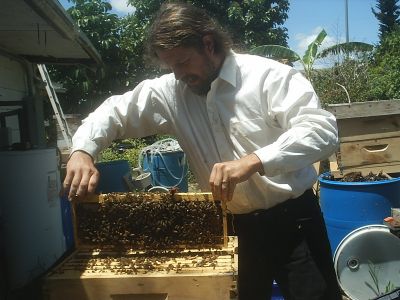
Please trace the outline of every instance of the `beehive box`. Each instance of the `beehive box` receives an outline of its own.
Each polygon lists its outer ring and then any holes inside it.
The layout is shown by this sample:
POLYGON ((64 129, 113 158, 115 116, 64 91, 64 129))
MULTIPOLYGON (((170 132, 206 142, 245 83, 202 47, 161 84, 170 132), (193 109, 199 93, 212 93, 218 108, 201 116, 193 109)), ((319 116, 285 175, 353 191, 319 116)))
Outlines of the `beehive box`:
POLYGON ((108 252, 90 252, 78 251, 51 272, 45 279, 44 290, 47 299, 53 300, 88 299, 98 300, 105 299, 143 300, 151 297, 155 299, 182 300, 228 300, 231 296, 231 291, 234 287, 237 265, 234 252, 236 238, 230 237, 227 247, 217 250, 203 249, 187 251, 178 254, 166 252, 162 255, 146 252, 128 252, 124 253, 108 252))
MULTIPOLYGON (((219 203, 213 201, 211 194, 205 193, 192 194, 180 193, 170 195, 152 193, 144 194, 126 193, 122 194, 106 194, 86 199, 82 202, 75 202, 73 206, 77 250, 61 264, 51 271, 45 279, 44 288, 47 299, 122 299, 126 300, 143 299, 193 300, 202 299, 218 300, 229 299, 234 288, 237 265, 235 250, 237 242, 236 238, 226 236, 226 217, 219 203), (205 222, 211 222, 212 226, 218 228, 211 239, 200 230, 201 224, 197 224, 199 234, 195 236, 191 232, 188 239, 172 238, 166 242, 157 238, 167 236, 166 229, 173 230, 178 229, 167 225, 172 216, 165 212, 166 218, 160 219, 160 212, 152 213, 151 220, 147 220, 157 231, 151 231, 155 237, 147 240, 143 244, 140 240, 147 237, 148 233, 141 231, 134 234, 142 234, 139 242, 135 239, 128 239, 131 233, 126 233, 124 229, 136 223, 124 223, 124 219, 148 218, 148 216, 135 216, 128 203, 139 205, 142 214, 149 209, 146 204, 157 204, 157 201, 165 201, 167 209, 171 205, 178 205, 178 212, 173 208, 178 215, 177 222, 182 208, 190 215, 191 202, 208 201, 203 204, 208 210, 208 215, 214 214, 223 216, 215 223, 207 216, 199 216, 205 222), (110 209, 107 204, 117 202, 116 207, 111 207, 113 221, 107 222, 100 218, 94 221, 93 216, 104 214, 101 207, 110 209), (98 235, 91 233, 98 226, 105 226, 112 235, 105 234, 101 229, 98 235), (89 228, 90 235, 81 232, 89 228), (82 221, 94 226, 81 225, 82 221), (119 228, 115 233, 112 227, 119 228), (82 209, 87 210, 82 214, 82 209)), ((193 228, 190 219, 180 223, 182 230, 190 232, 193 228)), ((142 222, 136 225, 146 226, 142 222)))
POLYGON ((400 172, 400 101, 396 100, 387 100, 383 101, 375 101, 358 103, 329 105, 327 109, 335 115, 337 121, 339 133, 340 146, 337 156, 338 168, 343 173, 358 171, 365 173, 370 172, 377 173, 381 172, 388 173, 396 173, 400 172))

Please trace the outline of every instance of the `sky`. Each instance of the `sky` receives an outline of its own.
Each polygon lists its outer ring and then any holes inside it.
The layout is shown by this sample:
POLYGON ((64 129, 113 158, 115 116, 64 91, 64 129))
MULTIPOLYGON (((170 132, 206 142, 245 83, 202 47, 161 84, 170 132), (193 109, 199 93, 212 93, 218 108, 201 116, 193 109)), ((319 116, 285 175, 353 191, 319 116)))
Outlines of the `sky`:
MULTIPOLYGON (((346 0, 290 0, 290 9, 288 13, 288 18, 284 25, 288 30, 289 37, 288 41, 289 47, 298 53, 303 54, 307 47, 315 38, 323 28, 328 34, 322 46, 329 46, 337 43, 346 41, 346 18, 345 16, 346 0)), ((349 41, 363 42, 377 45, 378 39, 379 22, 372 12, 371 8, 376 8, 377 0, 348 0, 348 23, 349 41)))
MULTIPOLYGON (((302 55, 307 48, 308 44, 312 42, 323 28, 328 34, 324 41, 322 48, 333 45, 339 42, 345 42, 346 38, 346 20, 345 16, 346 0, 289 0, 290 6, 287 19, 284 25, 288 30, 289 39, 288 44, 291 49, 302 55)), ((371 8, 376 8, 377 0, 347 0, 348 6, 348 23, 349 41, 354 41, 375 44, 378 42, 378 21, 373 14, 371 8)), ((113 12, 119 15, 123 15, 134 11, 133 6, 127 6, 126 0, 109 0, 113 8, 113 12)), ((71 5, 67 0, 58 0, 66 8, 71 5)))

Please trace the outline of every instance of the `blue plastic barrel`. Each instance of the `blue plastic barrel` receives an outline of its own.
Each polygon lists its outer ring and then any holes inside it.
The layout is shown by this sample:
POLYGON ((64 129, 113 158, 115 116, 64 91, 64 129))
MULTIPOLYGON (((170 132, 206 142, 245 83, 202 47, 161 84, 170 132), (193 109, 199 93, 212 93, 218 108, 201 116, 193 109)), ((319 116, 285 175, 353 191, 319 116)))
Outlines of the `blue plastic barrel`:
POLYGON ((94 164, 100 173, 100 177, 98 185, 96 189, 96 193, 126 192, 130 191, 125 181, 124 176, 128 175, 128 179, 131 174, 131 170, 128 160, 116 160, 114 161, 101 162, 94 164))
POLYGON ((365 182, 345 182, 328 180, 329 172, 319 176, 320 188, 320 203, 327 229, 328 234, 333 254, 337 247, 344 237, 355 229, 367 225, 378 224, 382 224, 384 218, 390 216, 392 207, 400 207, 400 177, 381 181, 365 182))
POLYGON ((150 151, 143 154, 143 172, 151 172, 152 184, 154 186, 160 186, 168 188, 173 188, 177 187, 180 192, 188 192, 187 171, 187 165, 185 155, 183 151, 174 151, 151 153, 150 151))
POLYGON ((272 290, 271 300, 284 300, 284 297, 282 295, 278 285, 275 281, 273 281, 272 290))
POLYGON ((66 245, 66 250, 68 251, 74 248, 74 235, 72 217, 71 203, 68 199, 66 194, 62 196, 60 198, 61 215, 62 223, 62 227, 66 245))

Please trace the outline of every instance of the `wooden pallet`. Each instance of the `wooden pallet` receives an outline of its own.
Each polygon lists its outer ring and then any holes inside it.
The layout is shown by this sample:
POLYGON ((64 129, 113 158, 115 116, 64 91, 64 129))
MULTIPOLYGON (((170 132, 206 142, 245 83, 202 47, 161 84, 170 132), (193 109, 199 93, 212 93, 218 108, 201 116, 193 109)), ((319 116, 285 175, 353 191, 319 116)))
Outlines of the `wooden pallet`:
POLYGON ((90 252, 78 250, 46 276, 44 284, 46 299, 51 300, 68 300, 72 299, 89 300, 115 299, 120 300, 148 299, 159 300, 227 300, 231 298, 231 293, 235 286, 235 277, 237 273, 237 260, 235 252, 237 241, 236 237, 229 237, 227 246, 221 249, 209 249, 187 250, 175 253, 154 254, 149 252, 131 251, 120 253, 104 251, 100 249, 90 252))

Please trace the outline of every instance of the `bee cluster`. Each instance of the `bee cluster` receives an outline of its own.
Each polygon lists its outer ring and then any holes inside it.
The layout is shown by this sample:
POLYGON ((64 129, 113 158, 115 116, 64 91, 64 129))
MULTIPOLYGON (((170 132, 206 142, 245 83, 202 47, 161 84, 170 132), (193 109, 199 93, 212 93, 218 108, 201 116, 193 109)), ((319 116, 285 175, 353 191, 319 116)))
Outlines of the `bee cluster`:
POLYGON ((214 247, 223 243, 223 216, 221 207, 218 202, 203 200, 196 201, 182 200, 175 200, 171 193, 158 194, 157 200, 151 199, 150 194, 138 193, 125 193, 123 199, 116 194, 111 193, 106 195, 101 203, 76 203, 77 236, 79 241, 87 245, 104 246, 112 246, 143 250, 150 249, 169 249, 214 247))
POLYGON ((61 274, 68 270, 78 271, 82 273, 111 273, 117 275, 134 275, 147 274, 153 272, 169 274, 174 274, 196 272, 199 268, 214 269, 227 269, 226 264, 231 261, 233 254, 225 251, 215 250, 217 251, 197 252, 184 252, 177 256, 175 252, 156 252, 136 253, 121 255, 116 254, 112 255, 105 255, 91 256, 80 254, 74 257, 73 261, 69 262, 54 272, 61 274))

